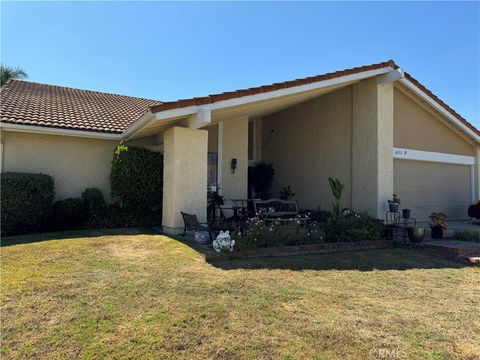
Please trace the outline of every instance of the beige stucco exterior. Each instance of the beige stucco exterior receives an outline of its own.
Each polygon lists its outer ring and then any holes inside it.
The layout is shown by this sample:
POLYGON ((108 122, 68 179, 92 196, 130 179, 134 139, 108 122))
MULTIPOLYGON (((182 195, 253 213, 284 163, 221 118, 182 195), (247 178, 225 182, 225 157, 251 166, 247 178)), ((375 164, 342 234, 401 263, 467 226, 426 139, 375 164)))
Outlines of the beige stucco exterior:
POLYGON ((183 228, 183 221, 181 215, 181 211, 191 214, 196 214, 200 222, 206 222, 207 196, 207 162, 208 132, 204 130, 193 130, 188 128, 178 127, 172 127, 164 133, 164 171, 162 224, 165 232, 175 234, 183 228))
POLYGON ((56 200, 71 197, 78 197, 87 187, 96 187, 101 189, 107 199, 110 197, 109 178, 114 149, 119 141, 84 138, 68 136, 35 134, 20 132, 2 131, 3 156, 2 171, 41 173, 53 176, 55 183, 56 200))
MULTIPOLYGON (((249 160, 273 163, 275 174, 271 192, 273 197, 278 197, 283 187, 291 186, 300 207, 329 209, 333 200, 327 177, 339 178, 345 186, 341 207, 348 207, 383 218, 388 201, 395 189, 394 175, 405 180, 399 183, 406 190, 421 164, 402 163, 394 170, 393 147, 462 155, 475 156, 474 189, 476 196, 480 191, 480 147, 455 131, 437 114, 392 83, 379 84, 377 78, 371 78, 344 87, 319 93, 295 103, 285 98, 280 101, 289 104, 271 111, 251 103, 252 115, 239 115, 238 109, 224 112, 216 119, 214 115, 206 128, 195 130, 188 128, 187 122, 176 119, 167 123, 155 134, 131 140, 127 144, 164 152, 164 184, 163 225, 166 232, 177 233, 184 225, 179 211, 196 214, 201 222, 206 221, 207 197, 207 152, 214 152, 219 154, 219 185, 225 199, 246 199, 249 160), (249 120, 255 124, 250 136, 255 139, 249 150, 249 120), (235 172, 230 171, 232 158, 238 160, 235 172)), ((56 135, 48 135, 3 131, 1 149, 3 171, 41 172, 52 175, 55 179, 57 199, 79 196, 87 187, 99 187, 109 197, 109 176, 113 151, 119 141, 56 135)), ((454 173, 442 166, 430 166, 432 174, 448 173, 450 181, 455 182, 454 173)), ((466 169, 457 167, 457 173, 464 175, 466 169)))
POLYGON ((219 128, 223 130, 222 142, 223 146, 222 156, 221 191, 223 196, 227 199, 243 199, 247 198, 248 159, 248 122, 249 120, 247 116, 234 118, 223 121, 219 128), (234 173, 231 170, 231 163, 232 159, 237 159, 237 167, 234 173))
POLYGON ((300 207, 315 209, 319 206, 328 210, 333 200, 328 183, 328 177, 337 177, 346 185, 341 206, 346 207, 351 206, 351 195, 352 185, 351 176, 352 154, 352 88, 348 87, 263 118, 261 126, 263 131, 262 144, 258 146, 261 150, 261 160, 273 164, 275 171, 272 193, 272 197, 278 197, 283 187, 291 186, 300 207))
POLYGON ((163 152, 163 134, 159 134, 157 135, 144 137, 127 141, 126 144, 130 146, 135 146, 149 149, 150 150, 158 152, 163 152))
POLYGON ((369 79, 354 85, 353 98, 352 177, 352 208, 357 211, 366 212, 382 218, 387 206, 387 200, 391 197, 393 190, 393 159, 392 155, 393 143, 393 84, 378 85, 376 79, 369 79))
POLYGON ((477 151, 478 147, 473 145, 471 141, 457 133, 454 129, 447 125, 447 120, 427 106, 423 104, 414 95, 407 93, 403 87, 397 87, 394 93, 394 147, 458 155, 476 156, 475 166, 448 163, 437 163, 399 159, 395 159, 394 166, 395 177, 394 190, 402 200, 402 206, 412 209, 414 217, 421 221, 427 221, 430 213, 438 211, 446 212, 450 219, 466 218, 468 207, 472 201, 478 199, 479 183, 479 155, 477 151))
POLYGON ((468 141, 453 130, 444 123, 439 115, 435 115, 429 111, 412 98, 399 89, 395 87, 394 106, 394 146, 396 147, 428 151, 464 155, 474 155, 474 146, 468 141))

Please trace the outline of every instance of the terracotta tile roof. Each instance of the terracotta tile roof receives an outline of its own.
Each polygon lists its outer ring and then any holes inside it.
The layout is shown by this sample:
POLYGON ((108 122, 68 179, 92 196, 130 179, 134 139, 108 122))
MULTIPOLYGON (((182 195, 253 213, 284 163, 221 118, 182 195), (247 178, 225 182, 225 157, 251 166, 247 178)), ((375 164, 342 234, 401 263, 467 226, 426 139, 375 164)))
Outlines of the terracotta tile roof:
POLYGON ((154 113, 172 109, 181 108, 194 105, 202 105, 249 95, 253 95, 308 84, 339 77, 371 70, 384 68, 389 66, 395 68, 399 67, 391 60, 384 62, 358 67, 338 71, 330 73, 277 83, 262 86, 210 95, 202 97, 197 97, 189 99, 183 99, 175 101, 165 102, 151 107, 150 111, 154 113))
MULTIPOLYGON (((137 120, 148 110, 153 113, 197 105, 202 105, 235 98, 263 93, 312 83, 366 71, 390 67, 396 69, 400 67, 392 60, 384 62, 342 70, 325 74, 262 86, 181 100, 166 102, 57 86, 29 82, 17 80, 12 80, 2 87, 0 94, 1 98, 1 106, 0 110, 1 122, 28 125, 114 133, 120 133, 137 120)), ((410 75, 405 72, 405 77, 457 119, 480 137, 480 131, 471 124, 410 75)))
MULTIPOLYGON (((162 103, 151 107, 150 111, 154 113, 172 109, 181 108, 189 106, 208 104, 220 101, 277 90, 316 82, 371 70, 384 68, 389 66, 394 69, 400 68, 392 59, 384 62, 358 67, 338 71, 331 73, 299 79, 257 87, 209 95, 209 96, 186 99, 162 103)), ((405 72, 405 77, 413 83, 426 94, 435 100, 441 106, 476 134, 480 136, 480 131, 455 111, 409 74, 405 72)))
POLYGON ((17 80, 11 80, 1 88, 0 97, 1 102, 0 111, 1 123, 8 123, 92 131, 115 133, 121 133, 129 125, 138 119, 153 105, 160 104, 159 101, 112 94, 36 83, 17 80))

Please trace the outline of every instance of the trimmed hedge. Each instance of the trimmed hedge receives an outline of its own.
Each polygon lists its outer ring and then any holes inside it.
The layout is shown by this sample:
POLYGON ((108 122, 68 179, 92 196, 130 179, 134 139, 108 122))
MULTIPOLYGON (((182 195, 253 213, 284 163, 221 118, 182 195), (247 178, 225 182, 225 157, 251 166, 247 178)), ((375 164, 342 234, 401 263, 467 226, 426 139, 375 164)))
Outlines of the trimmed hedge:
POLYGON ((52 209, 53 201, 55 195, 53 178, 49 175, 41 174, 6 172, 1 175, 1 232, 3 236, 38 231, 42 231, 47 224, 52 209))
POLYGON ((123 206, 135 208, 158 206, 162 204, 163 192, 163 154, 142 148, 131 146, 119 145, 114 152, 110 177, 111 192, 112 198, 118 199, 123 206))
POLYGON ((86 221, 88 217, 84 201, 79 198, 67 198, 65 199, 56 201, 54 204, 54 224, 55 230, 73 230, 82 228, 86 221))
POLYGON ((88 216, 90 220, 98 220, 105 216, 108 205, 101 190, 97 188, 88 188, 81 194, 81 198, 84 203, 88 216))

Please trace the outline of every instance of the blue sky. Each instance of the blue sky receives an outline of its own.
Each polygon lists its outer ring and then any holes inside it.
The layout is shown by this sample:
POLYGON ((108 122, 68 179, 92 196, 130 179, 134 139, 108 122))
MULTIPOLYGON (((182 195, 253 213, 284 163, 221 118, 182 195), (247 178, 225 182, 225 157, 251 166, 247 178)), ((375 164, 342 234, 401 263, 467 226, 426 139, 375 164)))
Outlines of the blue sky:
POLYGON ((393 59, 463 116, 480 128, 480 3, 476 2, 333 3, 245 2, 176 3, 158 2, 85 2, 43 3, 1 2, 1 58, 4 65, 23 67, 28 73, 31 81, 165 100, 173 100, 261 85, 393 59))

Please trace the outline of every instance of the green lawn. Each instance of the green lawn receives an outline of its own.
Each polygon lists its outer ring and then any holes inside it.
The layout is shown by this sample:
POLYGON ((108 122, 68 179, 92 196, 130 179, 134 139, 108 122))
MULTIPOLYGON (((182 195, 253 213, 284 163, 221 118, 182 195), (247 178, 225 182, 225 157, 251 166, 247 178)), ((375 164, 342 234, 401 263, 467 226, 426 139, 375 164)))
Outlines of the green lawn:
POLYGON ((4 243, 16 244, 2 247, 1 286, 2 358, 175 358, 196 359, 207 358, 230 359, 241 358, 266 359, 478 359, 480 352, 480 269, 410 251, 395 249, 280 258, 269 258, 208 263, 192 248, 176 240, 139 230, 116 230, 49 234, 4 239, 4 243))

